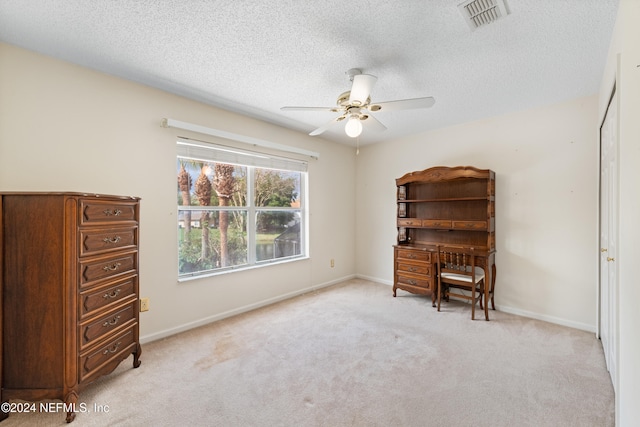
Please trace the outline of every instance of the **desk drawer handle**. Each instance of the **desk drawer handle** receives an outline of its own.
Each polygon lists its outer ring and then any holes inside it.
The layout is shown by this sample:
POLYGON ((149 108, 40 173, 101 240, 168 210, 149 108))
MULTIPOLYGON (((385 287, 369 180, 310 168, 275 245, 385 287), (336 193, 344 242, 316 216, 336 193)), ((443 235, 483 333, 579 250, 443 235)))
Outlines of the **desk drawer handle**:
POLYGON ((110 353, 115 353, 118 349, 121 344, 121 342, 118 342, 112 346, 111 347, 106 349, 103 351, 103 355, 106 355, 110 353))
POLYGON ((105 299, 111 299, 116 298, 121 291, 121 289, 119 288, 113 291, 114 292, 104 294, 103 297, 105 299))
POLYGON ((116 244, 117 243, 121 240, 121 237, 119 236, 115 236, 111 238, 109 238, 107 237, 103 239, 103 242, 108 243, 116 244))
POLYGON ((110 210, 112 209, 107 209, 102 212, 106 215, 104 216, 120 216, 122 213, 123 212, 119 209, 110 210))
POLYGON ((104 266, 103 269, 105 271, 116 271, 121 265, 121 263, 117 262, 110 265, 104 266))
POLYGON ((117 324, 118 323, 121 316, 119 315, 118 315, 113 318, 113 319, 109 321, 105 321, 103 324, 103 327, 113 326, 117 324))

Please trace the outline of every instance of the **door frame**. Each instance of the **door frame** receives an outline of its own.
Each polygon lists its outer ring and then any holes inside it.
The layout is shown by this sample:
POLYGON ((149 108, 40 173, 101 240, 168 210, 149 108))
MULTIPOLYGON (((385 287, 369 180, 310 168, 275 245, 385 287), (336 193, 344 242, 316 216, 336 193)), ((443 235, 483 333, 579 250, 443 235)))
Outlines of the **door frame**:
MULTIPOLYGON (((618 223, 617 219, 619 203, 619 191, 617 166, 619 162, 619 133, 617 115, 618 110, 616 92, 617 85, 615 80, 606 108, 599 127, 598 144, 598 207, 597 224, 598 240, 597 256, 598 264, 596 330, 596 336, 601 340, 602 334, 603 302, 601 297, 603 284, 602 277, 602 214, 602 159, 602 131, 612 106, 616 109, 616 118, 613 124, 615 131, 613 145, 615 145, 615 159, 616 169, 613 177, 616 181, 614 194, 608 194, 608 202, 614 204, 615 208, 613 214, 608 214, 608 222, 614 221, 614 229, 608 232, 615 234, 614 239, 618 242, 618 223), (615 98, 616 105, 612 104, 615 98)), ((608 348, 603 348, 606 360, 607 370, 611 366, 610 374, 614 390, 617 390, 616 378, 618 348, 617 341, 618 332, 617 321, 608 322, 608 348)), ((609 297, 607 310, 613 309, 613 318, 617 320, 618 292, 618 281, 616 272, 613 285, 615 290, 609 292, 614 298, 609 297)), ((617 266, 613 260, 609 267, 617 270, 617 266)), ((605 313, 611 317, 611 313, 605 313)))

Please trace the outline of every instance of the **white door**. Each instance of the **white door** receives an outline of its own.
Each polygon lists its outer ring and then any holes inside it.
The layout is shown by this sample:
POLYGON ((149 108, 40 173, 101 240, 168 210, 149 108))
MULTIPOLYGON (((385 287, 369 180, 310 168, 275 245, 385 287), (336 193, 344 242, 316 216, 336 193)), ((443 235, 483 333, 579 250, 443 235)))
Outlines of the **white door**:
POLYGON ((617 243, 617 212, 618 208, 617 161, 617 98, 614 92, 611 100, 601 129, 600 140, 601 158, 600 173, 600 294, 599 333, 603 346, 607 367, 610 373, 614 389, 616 391, 616 347, 617 325, 617 297, 618 293, 617 270, 615 262, 617 243))

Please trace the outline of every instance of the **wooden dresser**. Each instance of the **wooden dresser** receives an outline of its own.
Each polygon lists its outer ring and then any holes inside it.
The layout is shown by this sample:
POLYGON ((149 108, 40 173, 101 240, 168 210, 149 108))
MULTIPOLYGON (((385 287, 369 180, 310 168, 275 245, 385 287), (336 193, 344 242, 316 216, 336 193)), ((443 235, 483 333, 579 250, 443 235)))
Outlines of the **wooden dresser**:
POLYGON ((467 248, 474 248, 478 261, 478 265, 484 269, 486 280, 485 301, 492 297, 495 284, 495 174, 492 170, 483 170, 468 166, 447 167, 440 166, 409 173, 396 180, 397 192, 397 243, 394 247, 394 277, 393 296, 399 289, 418 294, 432 295, 432 305, 435 305, 437 285, 435 262, 435 253, 437 245, 457 246, 467 248))
MULTIPOLYGON (((59 399, 63 401, 68 423, 75 418, 80 390, 99 377, 113 371, 119 363, 133 353, 133 368, 140 366, 138 268, 139 198, 73 193, 2 193, 0 216, 0 306, 2 310, 0 318, 0 401, 4 403, 13 398, 33 402, 45 399, 59 399)), ((0 421, 9 414, 0 411, 0 421)))

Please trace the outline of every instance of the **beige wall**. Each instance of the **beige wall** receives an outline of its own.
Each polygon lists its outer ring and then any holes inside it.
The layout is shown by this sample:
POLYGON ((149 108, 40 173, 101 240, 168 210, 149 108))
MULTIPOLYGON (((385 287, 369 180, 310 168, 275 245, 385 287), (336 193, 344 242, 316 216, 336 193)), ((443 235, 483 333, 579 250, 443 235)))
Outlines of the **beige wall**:
POLYGON ((271 301, 355 276, 355 202, 353 198, 356 160, 353 149, 224 111, 144 86, 79 67, 0 43, 0 191, 73 191, 137 196, 142 197, 140 267, 142 296, 149 297, 151 310, 141 314, 141 337, 150 340, 271 301), (319 152, 320 160, 309 160, 310 214, 310 259, 180 283, 177 282, 177 260, 175 142, 177 134, 208 140, 213 138, 160 127, 160 120, 166 117, 319 152), (335 258, 335 268, 330 267, 330 258, 335 258))
POLYGON ((640 416, 640 364, 639 312, 636 307, 640 292, 633 265, 640 256, 638 246, 640 143, 638 112, 640 105, 640 57, 638 53, 640 1, 621 0, 620 13, 600 95, 456 126, 377 145, 361 147, 358 158, 351 148, 308 136, 0 43, 0 191, 78 191, 142 196, 141 229, 141 294, 151 299, 151 311, 141 314, 141 334, 147 341, 265 303, 357 275, 392 284, 392 246, 395 240, 395 179, 405 173, 437 165, 472 165, 497 171, 497 254, 498 272, 496 302, 500 309, 589 330, 596 329, 597 243, 597 131, 614 77, 619 72, 621 88, 621 161, 620 276, 619 389, 616 396, 618 425, 632 425, 640 416), (163 116, 320 152, 320 161, 310 160, 310 259, 182 283, 177 283, 175 140, 180 132, 159 127, 163 116), (329 259, 336 259, 336 268, 330 268, 329 259), (615 64, 621 51, 621 70, 615 64))
POLYGON ((449 166, 467 165, 495 170, 496 174, 496 230, 497 262, 496 305, 502 310, 595 332, 597 265, 593 263, 596 244, 597 166, 596 136, 593 129, 597 118, 597 97, 593 96, 533 110, 514 113, 425 133, 421 135, 361 148, 358 161, 357 188, 358 243, 356 249, 358 274, 392 284, 393 276, 392 247, 396 238, 395 221, 395 179, 409 172, 440 165, 449 166))
POLYGON ((618 248, 616 260, 618 283, 618 330, 614 338, 617 357, 616 426, 636 426, 640 417, 640 352, 640 311, 638 305, 640 298, 640 283, 637 265, 640 258, 640 227, 637 222, 640 217, 640 45, 640 0, 621 0, 615 27, 599 96, 599 109, 598 124, 601 123, 615 81, 618 97, 619 169, 618 248))

